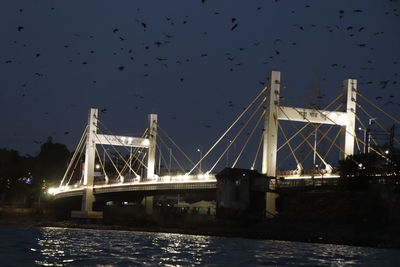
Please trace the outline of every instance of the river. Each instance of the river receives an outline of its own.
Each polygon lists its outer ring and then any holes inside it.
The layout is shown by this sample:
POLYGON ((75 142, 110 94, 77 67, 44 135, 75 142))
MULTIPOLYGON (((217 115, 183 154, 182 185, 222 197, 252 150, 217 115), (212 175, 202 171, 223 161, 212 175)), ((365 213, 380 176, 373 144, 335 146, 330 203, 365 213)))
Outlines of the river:
POLYGON ((34 265, 51 266, 189 266, 197 265, 206 266, 251 266, 270 265, 339 266, 357 265, 368 266, 400 266, 400 250, 383 249, 337 245, 265 240, 258 240, 163 233, 155 233, 107 230, 72 229, 48 227, 38 228, 10 227, 4 225, 0 230, 0 266, 30 266, 34 265))

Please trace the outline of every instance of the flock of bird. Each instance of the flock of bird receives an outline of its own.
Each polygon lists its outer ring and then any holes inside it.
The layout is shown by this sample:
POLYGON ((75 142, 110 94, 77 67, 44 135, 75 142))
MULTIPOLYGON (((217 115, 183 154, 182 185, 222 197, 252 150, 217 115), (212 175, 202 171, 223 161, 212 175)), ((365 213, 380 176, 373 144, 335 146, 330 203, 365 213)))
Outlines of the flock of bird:
MULTIPOLYGON (((215 51, 201 51, 194 57, 179 56, 179 52, 171 48, 169 56, 160 56, 158 50, 167 46, 171 47, 174 42, 178 42, 173 31, 164 31, 160 37, 150 42, 139 41, 142 51, 152 51, 147 63, 139 63, 137 59, 138 49, 132 49, 132 40, 127 36, 130 29, 112 26, 108 30, 110 39, 120 42, 119 49, 112 51, 113 56, 124 54, 131 64, 143 64, 143 78, 152 77, 150 65, 155 64, 168 68, 182 66, 187 67, 189 63, 204 59, 220 57, 226 60, 226 70, 231 73, 247 65, 245 53, 258 47, 271 51, 268 57, 261 59, 260 64, 273 68, 274 60, 281 62, 286 62, 284 55, 291 49, 297 49, 301 54, 301 48, 296 48, 305 41, 301 39, 291 40, 280 37, 264 42, 256 33, 253 40, 248 40, 247 46, 240 45, 235 49, 219 54, 215 51)), ((360 67, 359 73, 364 73, 358 77, 362 85, 381 89, 375 91, 384 93, 375 95, 375 100, 385 105, 396 105, 400 107, 400 103, 395 101, 396 97, 394 91, 398 84, 398 67, 400 58, 393 58, 387 67, 388 71, 392 71, 390 79, 380 80, 370 79, 370 73, 375 70, 373 57, 380 53, 373 46, 366 42, 358 42, 357 35, 368 32, 369 38, 380 38, 387 34, 384 29, 371 31, 367 25, 350 25, 345 23, 346 17, 361 16, 367 16, 368 11, 361 8, 349 9, 344 9, 335 10, 337 18, 337 24, 327 25, 304 23, 293 23, 292 28, 300 32, 304 32, 315 29, 331 33, 339 32, 350 38, 354 39, 351 49, 365 49, 365 65, 360 67)), ((87 59, 89 55, 99 53, 94 49, 87 51, 76 51, 79 46, 75 44, 90 39, 95 39, 95 35, 89 34, 77 33, 72 36, 70 41, 62 45, 59 49, 72 50, 75 57, 59 64, 75 63, 78 57, 79 64, 85 66, 91 66, 91 62, 87 59)), ((241 21, 245 20, 239 16, 230 16, 223 10, 213 10, 211 16, 220 16, 225 22, 227 34, 236 34, 241 27, 241 21)), ((172 30, 174 26, 181 25, 190 26, 191 18, 186 15, 178 18, 170 16, 165 16, 164 21, 172 30)), ((141 19, 135 19, 136 26, 135 30, 146 32, 152 27, 152 22, 141 19)), ((23 35, 30 31, 30 24, 8 25, 15 28, 19 35, 23 35)), ((4 64, 12 65, 19 61, 12 54, 0 54, 4 64)), ((125 72, 130 69, 130 65, 125 60, 124 63, 114 62, 116 72, 125 72)), ((325 68, 340 69, 346 69, 346 64, 342 64, 339 57, 336 62, 328 62, 325 68)), ((144 100, 146 96, 136 91, 133 95, 135 101, 134 109, 140 109, 140 101, 144 100)), ((393 7, 385 11, 385 15, 399 17, 400 13, 399 9, 393 7)), ((37 79, 46 79, 49 74, 39 71, 33 71, 32 75, 37 79)), ((30 61, 39 60, 46 50, 34 52, 30 61)), ((233 100, 225 100, 226 108, 230 109, 238 107, 233 100)), ((262 12, 272 7, 264 5, 254 7, 254 12, 262 12)), ((27 97, 27 91, 28 83, 22 84, 21 97, 27 97)), ((188 80, 185 76, 177 74, 176 80, 183 84, 188 80)), ((18 8, 16 16, 23 16, 25 8, 18 8)), ((301 9, 288 10, 289 14, 302 13, 301 9)), ((101 107, 100 112, 104 114, 108 112, 111 107, 101 107)), ((206 27, 200 34, 206 37, 209 33, 206 27)), ((302 7, 308 10, 314 8, 310 3, 302 7)), ((210 1, 200 0, 200 5, 208 5, 210 1)), ((204 128, 212 128, 212 124, 204 123, 204 128)), ((29 48, 29 43, 22 43, 22 48, 29 48)), ((71 130, 66 130, 61 133, 65 135, 70 134, 71 130)), ((49 7, 51 12, 57 12, 56 7, 49 7)), ((20 45, 20 40, 13 40, 14 45, 20 45)), ((99 82, 96 78, 91 81, 94 85, 99 82)), ((137 7, 136 11, 139 15, 143 11, 137 7)), ((175 120, 177 115, 171 115, 170 119, 175 120)), ((324 94, 319 94, 318 99, 324 98, 324 94)), ((76 103, 71 103, 69 107, 74 107, 76 103)), ((276 5, 282 1, 275 0, 276 5)), ((258 82, 264 85, 264 80, 258 82)), ((41 141, 34 140, 35 144, 41 141)), ((389 0, 389 2, 397 2, 394 0, 389 0)), ((50 114, 46 110, 45 115, 50 114)))

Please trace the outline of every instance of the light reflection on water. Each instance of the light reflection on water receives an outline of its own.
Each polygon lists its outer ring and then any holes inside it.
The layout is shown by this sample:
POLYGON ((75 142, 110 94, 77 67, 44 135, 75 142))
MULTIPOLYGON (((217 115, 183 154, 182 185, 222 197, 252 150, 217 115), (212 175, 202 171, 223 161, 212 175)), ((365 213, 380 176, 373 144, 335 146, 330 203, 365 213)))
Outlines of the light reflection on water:
POLYGON ((255 240, 235 238, 212 237, 164 233, 151 233, 120 231, 90 230, 86 229, 35 228, 0 227, 0 266, 29 266, 33 265, 54 266, 86 266, 91 265, 106 266, 119 266, 123 265, 136 266, 148 265, 179 266, 206 265, 223 266, 221 265, 240 266, 268 265, 339 266, 355 265, 372 266, 400 266, 400 250, 379 249, 336 245, 263 240, 255 240))

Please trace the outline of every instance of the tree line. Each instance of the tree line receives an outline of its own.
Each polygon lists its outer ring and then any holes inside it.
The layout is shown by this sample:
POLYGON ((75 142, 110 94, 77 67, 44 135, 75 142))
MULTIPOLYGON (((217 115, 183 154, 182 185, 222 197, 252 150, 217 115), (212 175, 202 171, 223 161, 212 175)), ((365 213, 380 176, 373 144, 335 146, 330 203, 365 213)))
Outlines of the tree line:
POLYGON ((37 201, 46 194, 48 188, 52 186, 57 186, 64 173, 70 158, 71 154, 66 145, 58 143, 54 143, 50 136, 46 142, 41 145, 40 151, 36 156, 26 155, 21 155, 17 150, 0 149, 0 203, 12 204, 13 203, 31 203, 37 201))

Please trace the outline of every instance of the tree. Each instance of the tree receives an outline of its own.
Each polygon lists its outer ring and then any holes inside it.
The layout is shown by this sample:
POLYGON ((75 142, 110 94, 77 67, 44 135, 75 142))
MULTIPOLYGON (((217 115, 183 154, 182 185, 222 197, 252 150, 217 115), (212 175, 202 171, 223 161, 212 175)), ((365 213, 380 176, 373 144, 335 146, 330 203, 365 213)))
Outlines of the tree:
POLYGON ((41 147, 40 153, 36 158, 36 169, 34 173, 35 180, 43 182, 53 186, 57 186, 63 176, 67 166, 70 157, 70 153, 67 148, 64 144, 57 143, 53 143, 51 138, 49 137, 47 141, 41 147))

